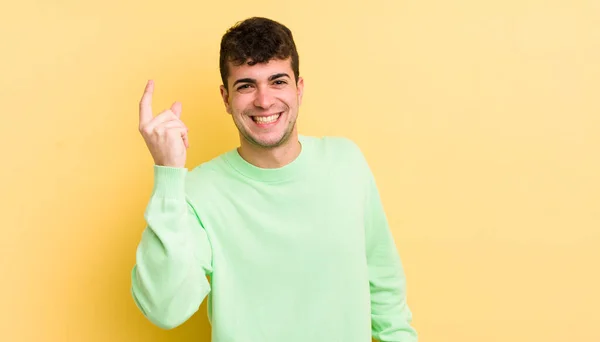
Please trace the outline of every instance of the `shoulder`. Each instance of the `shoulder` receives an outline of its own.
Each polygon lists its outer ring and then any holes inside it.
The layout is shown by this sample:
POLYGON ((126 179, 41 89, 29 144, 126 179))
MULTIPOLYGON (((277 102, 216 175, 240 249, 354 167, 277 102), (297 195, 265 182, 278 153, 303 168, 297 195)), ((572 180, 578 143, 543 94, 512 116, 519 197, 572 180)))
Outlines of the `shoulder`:
POLYGON ((332 152, 351 155, 358 155, 362 156, 362 152, 360 148, 357 143, 353 140, 347 137, 339 136, 302 136, 301 139, 302 142, 308 142, 314 146, 318 150, 329 152, 332 152))
POLYGON ((359 145, 355 141, 350 138, 341 136, 322 136, 318 137, 314 136, 302 136, 303 141, 309 142, 315 150, 319 151, 321 155, 334 162, 339 163, 343 163, 347 165, 365 165, 366 161, 365 157, 359 145))

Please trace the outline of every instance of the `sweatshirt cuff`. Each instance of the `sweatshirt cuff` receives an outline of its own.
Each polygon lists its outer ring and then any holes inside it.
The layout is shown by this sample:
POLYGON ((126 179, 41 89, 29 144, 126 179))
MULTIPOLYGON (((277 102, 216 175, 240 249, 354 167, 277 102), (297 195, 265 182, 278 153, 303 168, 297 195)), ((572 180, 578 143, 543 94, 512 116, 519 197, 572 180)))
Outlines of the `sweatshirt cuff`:
POLYGON ((185 168, 170 167, 166 166, 154 165, 154 182, 153 195, 169 197, 176 197, 185 196, 185 181, 188 170, 185 168))

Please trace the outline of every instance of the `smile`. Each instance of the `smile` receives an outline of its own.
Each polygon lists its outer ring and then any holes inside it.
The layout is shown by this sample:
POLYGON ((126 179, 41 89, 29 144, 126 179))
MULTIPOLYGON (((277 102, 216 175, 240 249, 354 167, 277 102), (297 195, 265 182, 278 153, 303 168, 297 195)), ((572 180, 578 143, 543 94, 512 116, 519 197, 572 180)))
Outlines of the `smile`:
POLYGON ((267 116, 253 116, 251 117, 254 122, 260 125, 267 125, 275 123, 280 117, 282 113, 277 113, 279 114, 275 114, 267 116))

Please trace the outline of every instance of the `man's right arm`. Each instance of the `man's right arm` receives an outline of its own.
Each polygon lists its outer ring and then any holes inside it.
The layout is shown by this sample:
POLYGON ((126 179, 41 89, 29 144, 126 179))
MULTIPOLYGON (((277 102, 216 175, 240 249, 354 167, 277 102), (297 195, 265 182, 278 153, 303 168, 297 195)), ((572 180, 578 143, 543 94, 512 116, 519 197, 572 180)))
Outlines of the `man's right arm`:
POLYGON ((147 224, 136 252, 136 263, 131 272, 131 291, 136 305, 151 322, 164 329, 171 329, 182 324, 195 313, 210 290, 210 285, 205 275, 212 273, 212 250, 206 233, 193 207, 187 200, 185 190, 186 168, 154 165, 154 187, 144 215, 147 224))

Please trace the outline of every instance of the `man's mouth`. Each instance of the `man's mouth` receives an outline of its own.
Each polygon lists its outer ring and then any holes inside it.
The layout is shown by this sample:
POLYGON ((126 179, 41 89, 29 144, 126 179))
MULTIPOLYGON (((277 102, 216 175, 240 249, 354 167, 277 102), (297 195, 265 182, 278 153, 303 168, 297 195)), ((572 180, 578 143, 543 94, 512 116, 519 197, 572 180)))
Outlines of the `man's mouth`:
POLYGON ((282 113, 272 114, 274 115, 264 116, 253 116, 251 117, 253 121, 260 125, 266 125, 274 123, 278 120, 282 113))

